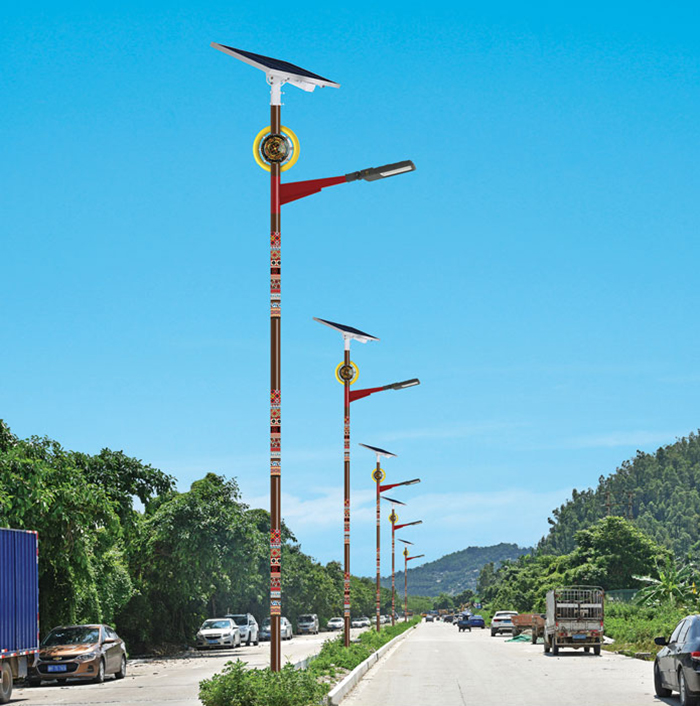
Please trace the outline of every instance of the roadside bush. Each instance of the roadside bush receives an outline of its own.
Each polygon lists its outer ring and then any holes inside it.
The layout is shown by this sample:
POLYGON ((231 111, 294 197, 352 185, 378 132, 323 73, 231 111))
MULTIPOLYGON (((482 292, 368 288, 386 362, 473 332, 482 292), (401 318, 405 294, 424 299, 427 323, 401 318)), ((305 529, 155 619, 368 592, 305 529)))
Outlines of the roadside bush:
POLYGON ((327 692, 327 687, 319 683, 313 674, 306 670, 295 670, 292 664, 286 664, 280 672, 272 672, 269 668, 247 670, 244 663, 239 660, 227 664, 222 672, 200 683, 200 698, 204 706, 308 706, 312 704, 318 704, 327 692))
POLYGON ((630 603, 607 602, 605 608, 605 634, 613 638, 615 642, 609 649, 632 655, 638 652, 648 652, 654 655, 660 648, 652 642, 656 636, 664 636, 668 638, 678 622, 692 611, 685 608, 678 608, 672 605, 664 605, 652 607, 641 606, 630 603))
POLYGON ((319 704, 330 688, 328 677, 332 680, 339 670, 352 670, 379 648, 398 635, 413 627, 421 620, 417 617, 408 622, 383 628, 379 633, 373 630, 362 633, 358 641, 345 648, 342 636, 324 643, 318 656, 314 659, 306 670, 295 670, 292 664, 285 665, 281 671, 276 673, 268 669, 246 669, 245 663, 239 661, 227 663, 222 672, 200 683, 200 699, 204 706, 308 706, 319 704))

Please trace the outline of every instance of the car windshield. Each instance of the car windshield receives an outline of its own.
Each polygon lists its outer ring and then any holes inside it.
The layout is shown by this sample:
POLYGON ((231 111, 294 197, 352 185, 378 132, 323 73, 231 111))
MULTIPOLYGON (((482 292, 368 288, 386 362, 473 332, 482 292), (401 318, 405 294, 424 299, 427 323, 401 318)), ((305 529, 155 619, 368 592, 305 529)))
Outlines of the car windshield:
POLYGON ((299 617, 298 621, 301 623, 309 623, 314 621, 314 619, 312 615, 303 615, 299 617))
POLYGON ((202 630, 209 629, 227 629, 231 628, 231 621, 227 619, 212 619, 204 622, 201 628, 202 630))
POLYGON ((230 617, 235 621, 235 623, 239 626, 247 626, 248 622, 248 619, 246 615, 234 615, 230 617))
MULTIPOLYGON (((269 617, 263 620, 262 627, 263 629, 271 627, 270 626, 270 624, 271 622, 269 617)), ((280 622, 283 622, 283 618, 282 621, 280 622)))
POLYGON ((44 640, 42 644, 44 646, 72 645, 98 643, 99 641, 99 628, 77 626, 79 627, 57 628, 51 631, 44 640))

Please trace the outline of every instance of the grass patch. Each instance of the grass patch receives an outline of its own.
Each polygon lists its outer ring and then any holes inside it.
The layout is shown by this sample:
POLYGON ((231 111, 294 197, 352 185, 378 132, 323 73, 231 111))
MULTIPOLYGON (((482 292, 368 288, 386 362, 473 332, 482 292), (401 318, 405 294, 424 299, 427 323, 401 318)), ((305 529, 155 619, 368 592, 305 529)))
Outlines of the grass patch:
POLYGON ((227 663, 222 672, 200 683, 200 699, 205 706, 308 706, 319 703, 328 692, 337 676, 352 670, 378 649, 395 637, 416 625, 422 618, 416 617, 406 623, 383 627, 379 632, 369 630, 361 634, 358 640, 345 649, 342 635, 324 643, 319 654, 305 670, 297 670, 289 663, 279 672, 275 673, 268 669, 247 669, 241 660, 227 663))
POLYGON ((661 648, 653 643, 653 639, 658 636, 664 636, 668 638, 675 627, 682 618, 689 614, 687 609, 677 608, 673 606, 663 606, 649 607, 628 603, 607 602, 605 608, 605 634, 615 640, 614 644, 605 646, 605 649, 622 653, 631 656, 640 652, 647 652, 654 656, 661 648))

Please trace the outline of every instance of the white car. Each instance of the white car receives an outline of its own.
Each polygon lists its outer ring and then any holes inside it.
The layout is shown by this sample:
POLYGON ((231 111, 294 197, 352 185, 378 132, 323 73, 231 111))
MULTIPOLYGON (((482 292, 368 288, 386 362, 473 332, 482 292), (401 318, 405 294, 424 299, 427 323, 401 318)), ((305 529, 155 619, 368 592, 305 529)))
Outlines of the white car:
POLYGON ((327 629, 332 631, 337 630, 344 630, 344 619, 340 617, 334 617, 329 620, 327 624, 327 629))
POLYGON ((359 628, 364 626, 363 619, 364 618, 353 618, 351 621, 351 627, 354 628, 359 628))
POLYGON ((513 616, 518 615, 518 611, 497 611, 492 618, 491 623, 491 637, 501 632, 508 632, 513 633, 516 631, 512 621, 513 616))
POLYGON ((259 627, 255 618, 251 614, 248 613, 244 614, 230 614, 225 617, 232 619, 238 627, 240 633, 241 641, 247 645, 253 644, 258 646, 259 642, 259 627))
POLYGON ((241 636, 237 625, 231 618, 222 618, 220 619, 211 619, 207 620, 203 623, 196 636, 197 642, 196 646, 198 650, 216 648, 237 647, 241 645, 241 636))

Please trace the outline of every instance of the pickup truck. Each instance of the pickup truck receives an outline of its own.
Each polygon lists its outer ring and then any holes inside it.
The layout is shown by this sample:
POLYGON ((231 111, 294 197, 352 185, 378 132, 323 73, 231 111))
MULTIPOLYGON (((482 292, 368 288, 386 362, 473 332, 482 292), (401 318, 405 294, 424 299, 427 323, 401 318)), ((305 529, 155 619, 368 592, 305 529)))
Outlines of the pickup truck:
POLYGON ((458 617, 457 626, 460 632, 467 630, 471 631, 471 614, 463 614, 458 617))
POLYGON ((604 632, 604 592, 602 588, 594 586, 567 586, 548 591, 546 597, 546 614, 544 630, 544 652, 557 655, 560 648, 581 648, 588 653, 592 647, 595 655, 600 655, 604 632))
POLYGON ((14 680, 27 677, 28 667, 32 666, 39 649, 38 600, 38 537, 35 531, 0 529, 0 704, 9 703, 12 693, 14 680))

